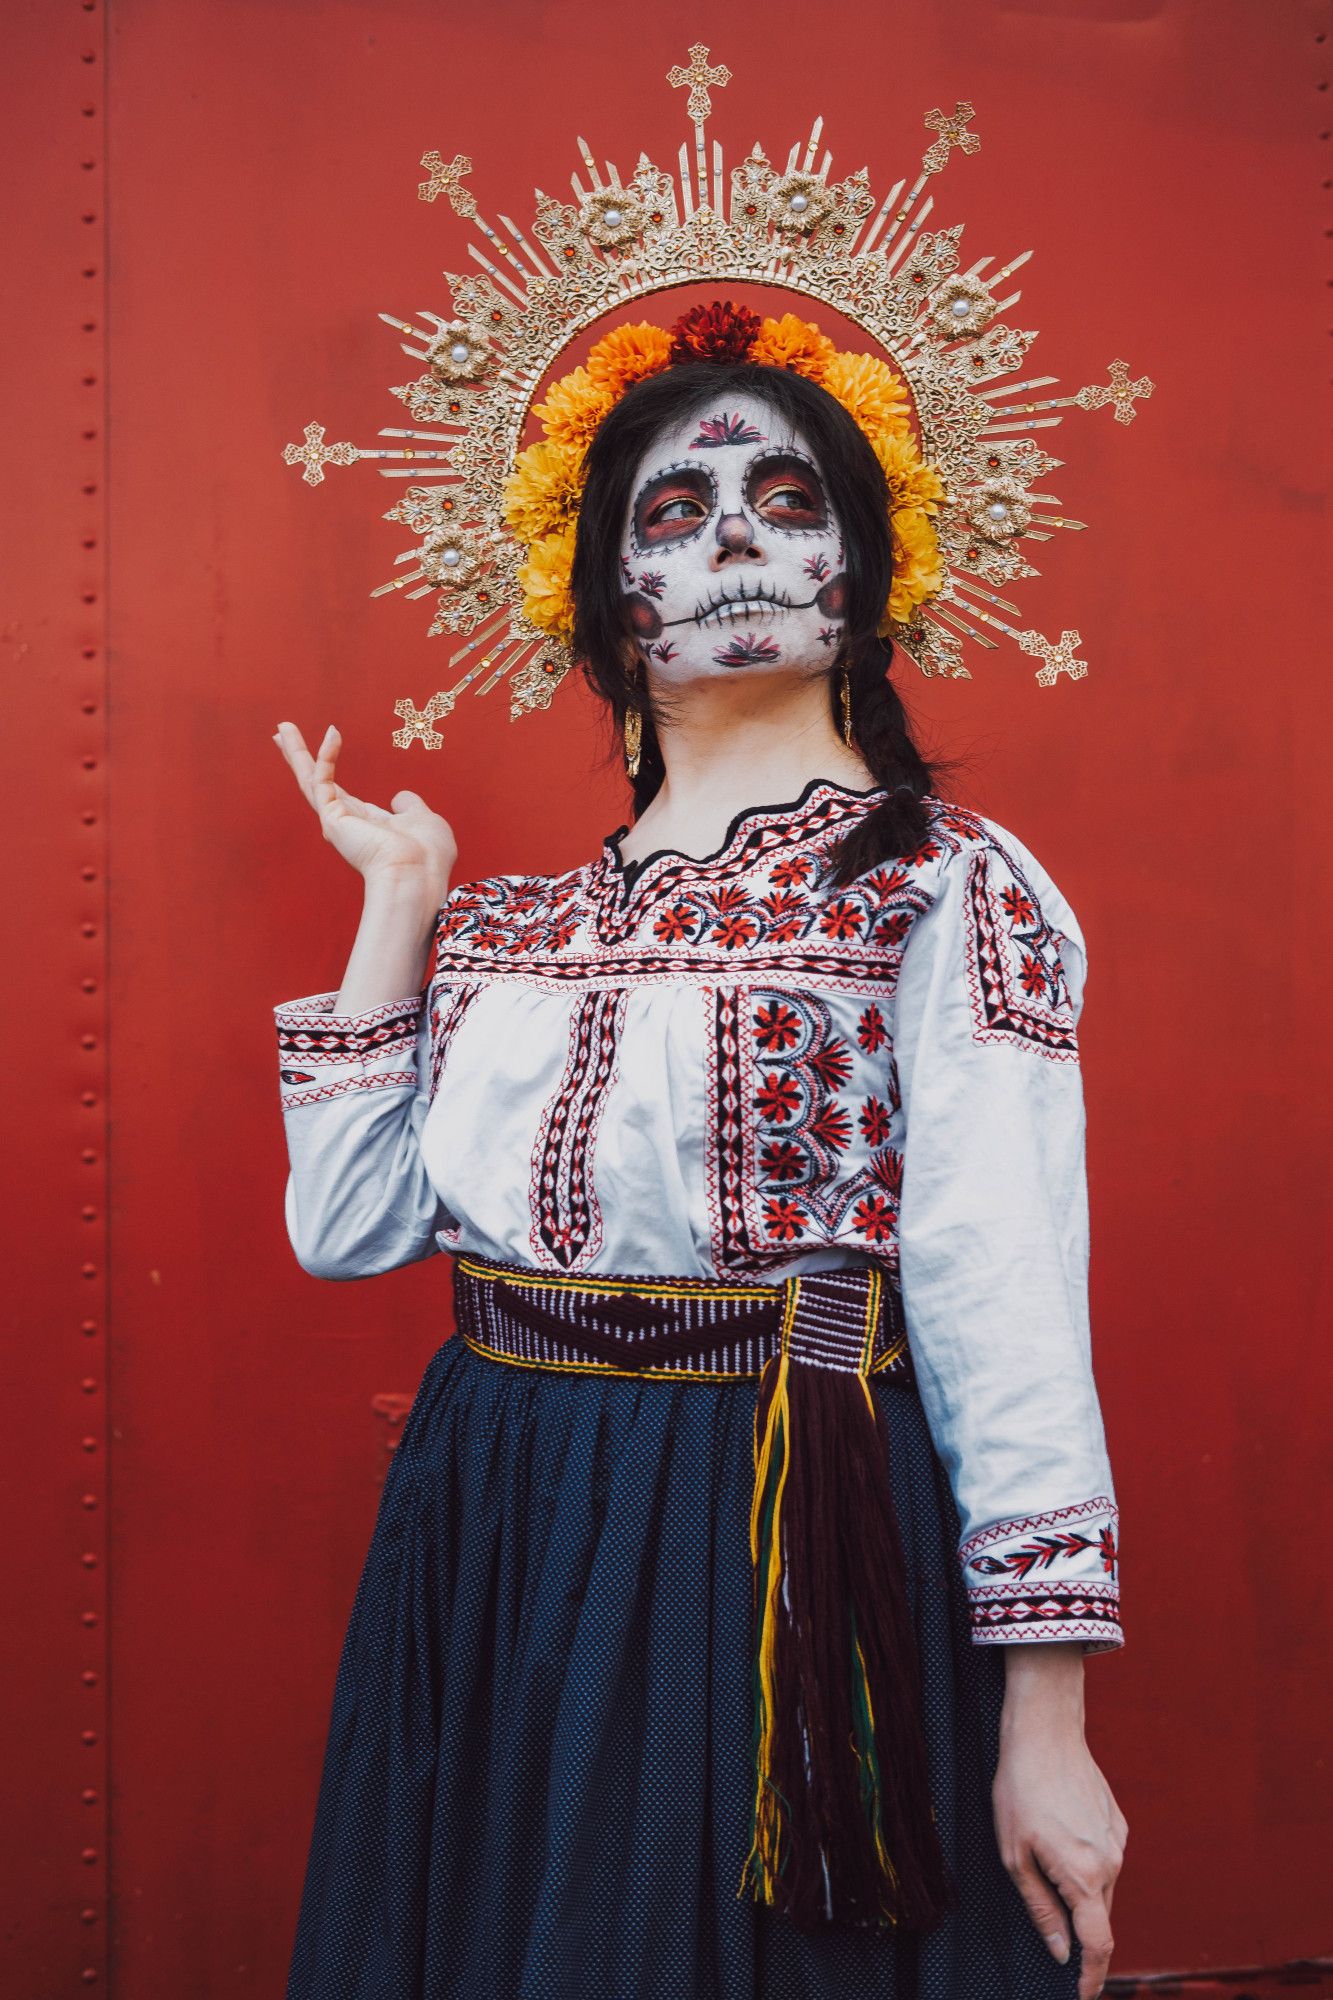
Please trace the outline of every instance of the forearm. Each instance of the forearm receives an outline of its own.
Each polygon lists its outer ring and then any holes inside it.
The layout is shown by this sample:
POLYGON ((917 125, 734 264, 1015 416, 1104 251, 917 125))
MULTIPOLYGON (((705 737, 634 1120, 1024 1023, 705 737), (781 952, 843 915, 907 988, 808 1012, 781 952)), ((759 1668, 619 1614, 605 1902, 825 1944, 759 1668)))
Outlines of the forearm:
POLYGON ((398 870, 374 874, 365 880, 362 917, 334 1007, 335 1015, 354 1015, 420 991, 424 985, 439 902, 435 884, 414 871, 398 870))
POLYGON ((1069 1735, 1082 1738, 1084 1727, 1084 1658, 1082 1644, 1076 1641, 1039 1643, 1010 1642, 1004 1646, 1006 1679, 1001 1728, 1002 1739, 1031 1736, 1035 1732, 1046 1736, 1069 1735))

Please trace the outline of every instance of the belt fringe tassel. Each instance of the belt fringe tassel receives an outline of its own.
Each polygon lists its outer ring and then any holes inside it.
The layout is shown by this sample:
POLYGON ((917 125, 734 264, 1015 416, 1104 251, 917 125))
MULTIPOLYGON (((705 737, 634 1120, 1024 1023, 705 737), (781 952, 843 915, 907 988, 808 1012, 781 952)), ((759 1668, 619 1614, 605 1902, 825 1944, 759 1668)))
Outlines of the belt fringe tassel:
POLYGON ((751 1843, 738 1892, 781 1911, 804 1929, 831 1921, 927 1930, 953 1900, 930 1799, 916 1649, 888 1472, 889 1436, 864 1375, 794 1361, 784 1347, 763 1366, 755 1409, 755 1476, 750 1525, 755 1630, 753 1747, 756 1771, 751 1843))

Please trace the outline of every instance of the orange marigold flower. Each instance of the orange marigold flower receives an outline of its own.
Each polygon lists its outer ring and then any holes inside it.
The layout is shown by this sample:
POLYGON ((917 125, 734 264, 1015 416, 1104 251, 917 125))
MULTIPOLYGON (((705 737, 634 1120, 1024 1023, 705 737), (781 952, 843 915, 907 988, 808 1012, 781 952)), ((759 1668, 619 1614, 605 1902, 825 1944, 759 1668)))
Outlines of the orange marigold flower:
POLYGON ((903 432, 909 425, 909 401, 901 377, 875 356, 844 351, 836 353, 823 372, 822 385, 845 407, 867 434, 903 432))
POLYGON ((663 370, 669 365, 672 341, 668 330, 650 323, 625 324, 612 329, 593 346, 588 356, 587 371, 591 381, 617 398, 635 382, 663 370))
POLYGON ((604 386, 594 383, 585 368, 580 367, 553 383, 544 403, 535 406, 535 413, 542 422, 549 439, 562 445, 585 448, 601 420, 610 408, 614 399, 604 386))
POLYGON ((503 483, 505 521, 516 536, 526 543, 565 527, 577 513, 583 485, 580 453, 574 449, 545 440, 533 444, 519 454, 514 469, 503 483))
POLYGON ((517 574, 523 593, 523 609, 532 623, 555 638, 570 639, 573 633, 573 600, 570 585, 576 530, 572 525, 537 539, 529 549, 527 561, 519 567, 517 574))
POLYGON ((769 317, 763 319, 750 351, 751 360, 767 365, 782 367, 819 381, 837 352, 833 341, 821 331, 817 324, 804 321, 794 314, 786 313, 780 319, 769 317))
POLYGON ((897 433, 877 433, 870 441, 885 474, 889 489, 891 509, 906 507, 919 508, 931 516, 937 513, 939 504, 947 496, 944 482, 935 464, 921 459, 914 437, 909 432, 897 433))
POLYGON ((886 622, 907 623, 916 606, 938 593, 944 583, 944 563, 933 525, 922 508, 896 508, 891 517, 894 548, 894 577, 886 611, 886 622))

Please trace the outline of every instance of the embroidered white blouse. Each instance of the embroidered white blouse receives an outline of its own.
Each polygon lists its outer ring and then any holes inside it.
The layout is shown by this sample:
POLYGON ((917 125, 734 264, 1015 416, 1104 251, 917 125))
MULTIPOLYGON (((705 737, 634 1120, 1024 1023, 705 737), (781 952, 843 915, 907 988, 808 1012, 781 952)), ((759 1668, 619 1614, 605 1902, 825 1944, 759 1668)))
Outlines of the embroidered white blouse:
POLYGON ((299 1263, 317 1277, 360 1279, 445 1250, 567 1272, 780 1279, 793 1272, 877 1259, 899 1287, 926 1418, 955 1496, 975 1641, 1080 1639, 1088 1652, 1119 1645, 1117 1512, 1090 1356, 1085 1116, 1076 1032, 1086 975, 1086 945, 1071 907, 1031 851, 993 819, 930 797, 930 835, 915 854, 878 865, 841 890, 819 885, 820 863, 853 821, 884 794, 812 779, 797 801, 740 812, 716 852, 697 860, 667 849, 625 864, 612 833, 596 859, 558 875, 503 874, 452 885, 440 912, 426 991, 353 1015, 333 1016, 336 992, 290 1000, 275 1008, 287 1153, 286 1228, 299 1263))

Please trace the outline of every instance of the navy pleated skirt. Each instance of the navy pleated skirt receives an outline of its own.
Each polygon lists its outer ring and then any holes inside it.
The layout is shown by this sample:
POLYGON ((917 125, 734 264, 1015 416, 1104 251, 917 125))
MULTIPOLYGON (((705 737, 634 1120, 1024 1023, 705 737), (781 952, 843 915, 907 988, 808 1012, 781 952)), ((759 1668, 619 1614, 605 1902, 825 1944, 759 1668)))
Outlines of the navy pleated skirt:
POLYGON ((749 1845, 753 1794, 749 1519, 755 1382, 658 1381, 516 1366, 480 1355, 454 1335, 430 1359, 391 1463, 341 1653, 286 2000, 1075 2000, 1080 1952, 1061 1968, 1038 1937, 998 1856, 990 1803, 1004 1681, 1002 1649, 971 1643, 952 1498, 914 1390, 870 1378, 889 1430, 892 1480, 923 1669, 925 1723, 938 1824, 957 1887, 956 1907, 925 1937, 842 1928, 809 1933, 737 1890, 749 1845))

